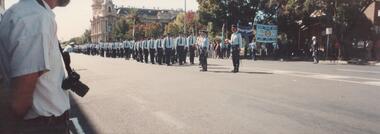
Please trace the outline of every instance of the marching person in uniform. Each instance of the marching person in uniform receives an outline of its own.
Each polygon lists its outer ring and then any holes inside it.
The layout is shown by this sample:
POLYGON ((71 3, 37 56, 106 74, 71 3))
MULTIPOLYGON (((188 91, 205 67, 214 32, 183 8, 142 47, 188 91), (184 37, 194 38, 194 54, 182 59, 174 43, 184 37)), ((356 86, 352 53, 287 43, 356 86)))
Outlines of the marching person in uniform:
POLYGON ((208 52, 209 46, 210 48, 209 41, 207 36, 207 32, 205 31, 203 31, 202 34, 202 40, 200 46, 200 61, 202 69, 201 71, 207 71, 207 60, 208 52))
POLYGON ((112 58, 116 58, 117 49, 116 42, 114 42, 111 44, 112 54, 112 58))
POLYGON ((155 64, 155 57, 156 53, 155 40, 154 41, 152 37, 149 41, 148 39, 149 45, 149 50, 150 56, 150 60, 152 64, 155 64))
POLYGON ((162 41, 161 40, 163 39, 159 38, 155 40, 155 44, 157 51, 157 61, 159 65, 162 65, 163 55, 163 48, 162 41))
POLYGON ((141 39, 138 44, 139 54, 139 58, 138 58, 141 63, 145 62, 144 61, 143 56, 143 42, 141 39))
POLYGON ((315 36, 312 37, 312 42, 311 47, 312 55, 314 62, 314 64, 318 64, 319 62, 318 49, 317 40, 315 36))
POLYGON ((62 82, 66 76, 57 35, 57 27, 53 10, 56 7, 64 7, 71 1, 67 0, 21 0, 6 11, 0 24, 0 74, 3 78, 0 83, 1 90, 9 93, 9 97, 4 97, 7 106, 4 110, 1 106, 0 133, 33 134, 69 134, 69 117, 70 101, 68 91, 62 89, 62 82))
POLYGON ((171 60, 172 64, 174 64, 178 61, 177 50, 177 41, 175 37, 171 38, 172 42, 173 40, 171 55, 171 60))
POLYGON ((149 50, 148 41, 146 37, 142 42, 143 47, 144 59, 145 63, 148 63, 149 50))
POLYGON ((183 40, 185 46, 184 47, 183 60, 184 64, 187 64, 187 56, 189 49, 188 41, 186 35, 185 37, 184 35, 183 40))
POLYGON ((191 35, 187 37, 187 42, 189 53, 190 64, 194 65, 192 64, 194 64, 195 50, 195 40, 196 40, 194 36, 192 35, 191 35))
POLYGON ((119 58, 125 58, 125 52, 126 54, 125 49, 126 51, 125 46, 123 42, 119 42, 119 58))
POLYGON ((165 41, 166 37, 162 36, 161 40, 161 44, 163 48, 162 62, 164 65, 166 62, 166 56, 165 45, 165 41))
POLYGON ((197 43, 196 43, 198 55, 199 64, 201 68, 201 56, 200 55, 201 51, 200 47, 201 49, 200 45, 202 44, 202 38, 203 40, 202 33, 203 32, 200 32, 197 38, 197 43))
POLYGON ((124 56, 126 60, 129 60, 130 58, 130 42, 126 41, 123 42, 124 48, 124 56))
POLYGON ((110 48, 109 47, 110 45, 107 41, 105 44, 105 54, 107 58, 110 57, 110 48))
POLYGON ((169 35, 165 38, 164 42, 165 52, 165 59, 167 66, 168 66, 172 65, 170 63, 172 57, 171 54, 172 56, 173 41, 170 35, 169 35))
POLYGON ((240 33, 238 32, 237 27, 236 25, 232 25, 232 32, 234 33, 232 33, 230 41, 231 41, 232 55, 233 64, 234 68, 234 69, 231 71, 235 73, 239 72, 240 58, 240 51, 243 46, 242 39, 242 37, 240 33))
POLYGON ((252 43, 249 44, 250 56, 253 61, 257 60, 256 59, 256 42, 254 38, 252 42, 252 43))
POLYGON ((177 58, 179 62, 179 65, 183 65, 184 59, 184 51, 185 43, 183 39, 182 35, 180 35, 176 38, 177 58))
POLYGON ((100 56, 103 57, 104 57, 104 43, 102 42, 100 42, 100 56))

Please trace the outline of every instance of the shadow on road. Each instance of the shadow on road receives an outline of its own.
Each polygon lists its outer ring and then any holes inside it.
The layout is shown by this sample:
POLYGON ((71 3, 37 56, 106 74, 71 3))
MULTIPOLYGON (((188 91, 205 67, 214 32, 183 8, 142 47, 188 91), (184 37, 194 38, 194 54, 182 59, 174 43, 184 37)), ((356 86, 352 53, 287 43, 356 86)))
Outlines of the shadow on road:
POLYGON ((227 67, 208 67, 208 69, 230 69, 227 67))
POLYGON ((80 106, 79 104, 78 106, 77 100, 73 98, 72 94, 70 94, 70 102, 71 106, 70 113, 70 122, 69 126, 71 133, 72 134, 98 134, 98 133, 95 128, 94 124, 90 121, 88 117, 84 112, 80 106))
POLYGON ((171 64, 172 67, 190 67, 197 66, 194 64, 195 65, 188 64, 178 65, 180 64, 171 64))
MULTIPOLYGON (((241 71, 237 73, 253 74, 272 74, 274 73, 266 72, 253 72, 241 71)), ((212 70, 211 72, 210 70, 207 72, 216 73, 234 73, 230 71, 216 71, 212 70)))

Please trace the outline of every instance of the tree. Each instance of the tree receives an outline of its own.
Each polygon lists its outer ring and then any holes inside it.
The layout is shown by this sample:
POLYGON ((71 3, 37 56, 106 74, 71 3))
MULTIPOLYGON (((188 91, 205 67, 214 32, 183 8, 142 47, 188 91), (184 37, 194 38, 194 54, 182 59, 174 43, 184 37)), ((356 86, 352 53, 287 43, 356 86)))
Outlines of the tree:
POLYGON ((173 35, 177 35, 181 33, 182 29, 182 27, 181 27, 177 24, 173 22, 169 23, 167 26, 166 24, 165 31, 165 35, 170 35, 168 34, 173 35))
POLYGON ((176 19, 169 23, 165 28, 165 34, 167 34, 169 33, 173 35, 183 34, 184 32, 184 21, 186 21, 186 29, 188 29, 187 34, 192 33, 196 33, 198 29, 204 28, 205 26, 199 23, 199 16, 194 12, 188 12, 185 14, 186 13, 181 13, 177 15, 176 19))
POLYGON ((91 31, 88 29, 86 29, 82 36, 82 41, 85 43, 93 42, 91 40, 91 31))
POLYGON ((151 24, 146 24, 146 26, 144 28, 145 33, 145 37, 152 37, 156 38, 163 34, 163 30, 161 29, 161 25, 157 23, 149 23, 151 24))
POLYGON ((119 18, 116 22, 117 23, 113 26, 112 30, 113 29, 112 33, 113 37, 114 37, 119 41, 127 39, 125 38, 129 28, 128 27, 127 21, 123 18, 119 18))
POLYGON ((83 38, 81 37, 74 37, 75 38, 71 38, 69 41, 70 43, 73 42, 76 44, 84 44, 83 38))
POLYGON ((211 31, 214 32, 220 32, 223 25, 224 23, 228 27, 229 27, 233 24, 247 25, 252 22, 253 22, 256 15, 256 13, 259 9, 260 3, 266 3, 270 0, 261 0, 262 2, 258 0, 197 0, 199 4, 199 11, 198 9, 199 19, 200 23, 204 25, 209 25, 210 21, 211 23, 211 31))

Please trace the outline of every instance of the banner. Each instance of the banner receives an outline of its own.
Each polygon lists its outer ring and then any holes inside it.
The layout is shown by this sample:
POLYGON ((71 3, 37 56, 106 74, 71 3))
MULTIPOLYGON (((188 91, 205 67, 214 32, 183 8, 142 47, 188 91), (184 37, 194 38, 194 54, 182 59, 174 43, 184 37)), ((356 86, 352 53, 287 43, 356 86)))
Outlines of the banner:
POLYGON ((278 29, 277 25, 268 25, 256 24, 256 42, 267 43, 276 43, 277 41, 277 35, 278 29))

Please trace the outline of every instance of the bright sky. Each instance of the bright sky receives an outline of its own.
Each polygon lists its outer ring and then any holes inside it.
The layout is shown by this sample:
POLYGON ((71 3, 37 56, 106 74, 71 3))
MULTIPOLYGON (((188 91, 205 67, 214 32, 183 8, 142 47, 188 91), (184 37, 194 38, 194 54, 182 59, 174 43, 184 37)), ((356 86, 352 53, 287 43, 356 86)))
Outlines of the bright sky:
MULTIPOLYGON (((64 41, 74 37, 82 35, 85 29, 90 29, 90 21, 92 13, 91 4, 92 6, 92 0, 71 0, 71 3, 67 7, 63 8, 55 8, 54 11, 56 13, 56 17, 58 28, 58 35, 59 39, 64 41)), ((140 8, 145 7, 143 8, 148 8, 171 9, 184 9, 184 0, 113 0, 117 6, 123 6, 128 7, 128 6, 140 8)), ((198 3, 194 0, 187 0, 187 10, 191 10, 196 11, 198 8, 198 3)), ((6 9, 20 0, 5 0, 5 5, 6 9)))

